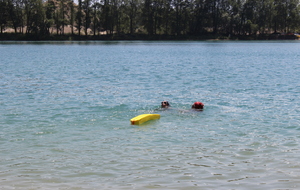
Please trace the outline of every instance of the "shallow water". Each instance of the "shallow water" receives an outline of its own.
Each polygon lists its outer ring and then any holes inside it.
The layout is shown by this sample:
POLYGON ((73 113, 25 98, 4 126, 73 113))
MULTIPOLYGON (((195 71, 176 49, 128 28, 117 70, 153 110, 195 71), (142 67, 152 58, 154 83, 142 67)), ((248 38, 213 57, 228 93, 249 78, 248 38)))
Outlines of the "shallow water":
POLYGON ((25 42, 0 42, 0 138, 1 166, 0 177, 2 189, 188 189, 299 189, 300 185, 299 136, 300 129, 299 122, 299 96, 300 88, 298 76, 300 72, 300 45, 299 41, 237 42, 127 42, 41 42, 37 43, 25 42), (140 126, 130 125, 131 118, 144 113, 161 113, 161 119, 148 122, 140 126), (190 111, 193 101, 201 101, 206 105, 203 112, 190 111), (157 110, 162 100, 168 100, 173 108, 165 111, 157 110))

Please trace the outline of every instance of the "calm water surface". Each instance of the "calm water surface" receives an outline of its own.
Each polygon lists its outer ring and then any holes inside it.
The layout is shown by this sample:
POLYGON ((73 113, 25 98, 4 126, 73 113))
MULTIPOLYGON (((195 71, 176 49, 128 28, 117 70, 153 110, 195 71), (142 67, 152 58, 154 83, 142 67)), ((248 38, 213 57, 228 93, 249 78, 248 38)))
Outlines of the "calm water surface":
POLYGON ((300 184, 300 124, 300 84, 299 80, 300 66, 300 41, 268 42, 140 42, 106 42, 0 43, 0 179, 1 189, 176 189, 180 190, 201 189, 300 189, 300 184), (157 113, 162 115, 160 120, 148 122, 140 126, 130 125, 131 118, 143 113, 157 113), (194 112, 189 109, 194 101, 202 101, 205 105, 204 112, 194 112), (168 100, 173 107, 169 110, 163 111, 157 110, 162 100, 168 100))

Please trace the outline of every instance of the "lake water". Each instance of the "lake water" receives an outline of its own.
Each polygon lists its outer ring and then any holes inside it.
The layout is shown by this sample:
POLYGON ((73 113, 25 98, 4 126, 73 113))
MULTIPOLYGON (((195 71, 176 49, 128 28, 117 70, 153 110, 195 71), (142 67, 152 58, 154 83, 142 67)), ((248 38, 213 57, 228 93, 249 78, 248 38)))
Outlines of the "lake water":
POLYGON ((300 189, 300 99, 300 84, 299 80, 300 66, 300 41, 232 42, 137 42, 114 42, 0 42, 0 179, 1 189, 146 189, 174 189, 178 190, 213 189, 300 189), (143 113, 157 113, 162 115, 159 120, 147 122, 139 126, 130 124, 130 119, 143 113), (191 111, 191 106, 196 100, 205 103, 205 109, 201 112, 191 111), (165 111, 158 109, 162 100, 168 100, 173 108, 165 111))

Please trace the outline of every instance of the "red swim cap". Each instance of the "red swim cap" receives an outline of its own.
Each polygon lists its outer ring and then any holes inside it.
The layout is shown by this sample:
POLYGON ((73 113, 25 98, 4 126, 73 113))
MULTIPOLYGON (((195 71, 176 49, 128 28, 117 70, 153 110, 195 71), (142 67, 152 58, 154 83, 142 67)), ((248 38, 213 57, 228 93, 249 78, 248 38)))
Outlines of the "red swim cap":
POLYGON ((195 102, 194 105, 203 106, 205 105, 201 102, 195 102))
POLYGON ((201 102, 194 102, 194 104, 192 106, 193 109, 203 109, 204 108, 204 104, 201 102))

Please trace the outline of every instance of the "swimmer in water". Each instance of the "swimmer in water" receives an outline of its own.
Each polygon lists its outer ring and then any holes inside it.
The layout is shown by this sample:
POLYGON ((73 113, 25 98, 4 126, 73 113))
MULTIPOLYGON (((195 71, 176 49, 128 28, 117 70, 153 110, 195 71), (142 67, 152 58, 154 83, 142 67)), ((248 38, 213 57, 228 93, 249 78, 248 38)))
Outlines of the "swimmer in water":
POLYGON ((166 108, 170 107, 170 105, 168 101, 164 101, 162 102, 161 103, 161 108, 166 108))
POLYGON ((203 110, 204 108, 204 104, 201 102, 196 102, 192 105, 192 109, 199 110, 203 110))

